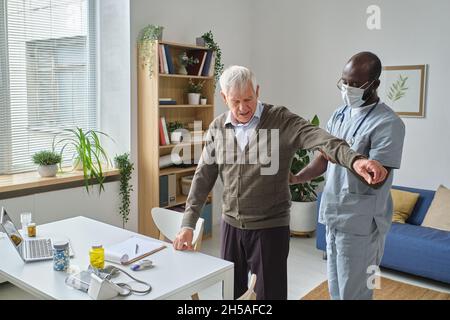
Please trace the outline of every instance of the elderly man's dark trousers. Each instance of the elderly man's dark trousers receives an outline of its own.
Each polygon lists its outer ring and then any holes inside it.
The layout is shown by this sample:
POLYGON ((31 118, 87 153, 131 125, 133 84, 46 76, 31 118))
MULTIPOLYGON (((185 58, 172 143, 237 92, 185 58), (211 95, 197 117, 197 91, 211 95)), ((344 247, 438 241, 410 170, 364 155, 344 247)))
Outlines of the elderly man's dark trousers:
POLYGON ((248 283, 248 272, 255 273, 257 277, 255 292, 258 300, 287 300, 287 259, 289 251, 290 231, 288 226, 254 230, 247 230, 235 228, 222 220, 221 233, 221 257, 234 263, 234 295, 235 299, 242 295, 247 289, 248 283))

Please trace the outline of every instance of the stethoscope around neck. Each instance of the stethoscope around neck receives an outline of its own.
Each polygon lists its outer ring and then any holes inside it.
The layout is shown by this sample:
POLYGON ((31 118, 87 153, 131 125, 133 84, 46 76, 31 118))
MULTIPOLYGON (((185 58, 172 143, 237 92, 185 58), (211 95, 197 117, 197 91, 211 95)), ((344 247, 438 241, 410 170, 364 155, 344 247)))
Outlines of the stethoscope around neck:
MULTIPOLYGON (((347 142, 350 145, 348 146, 353 146, 353 145, 355 142, 355 138, 360 128, 364 122, 372 112, 379 103, 380 99, 378 99, 376 103, 368 112, 360 122, 354 132, 352 136, 347 142)), ((340 122, 338 130, 340 130, 342 123, 345 117, 345 111, 347 110, 348 106, 346 105, 344 109, 340 112, 338 113, 336 117, 336 121, 338 121, 340 118, 340 122)))

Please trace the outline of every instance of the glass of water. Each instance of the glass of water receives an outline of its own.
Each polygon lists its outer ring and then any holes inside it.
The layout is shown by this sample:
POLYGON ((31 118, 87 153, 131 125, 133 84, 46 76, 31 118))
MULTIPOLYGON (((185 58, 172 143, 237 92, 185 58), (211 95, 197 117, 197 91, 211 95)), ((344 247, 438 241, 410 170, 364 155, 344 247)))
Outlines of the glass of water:
POLYGON ((29 212, 25 212, 20 214, 20 219, 22 227, 22 231, 26 233, 27 227, 30 222, 31 224, 32 218, 32 214, 29 212))

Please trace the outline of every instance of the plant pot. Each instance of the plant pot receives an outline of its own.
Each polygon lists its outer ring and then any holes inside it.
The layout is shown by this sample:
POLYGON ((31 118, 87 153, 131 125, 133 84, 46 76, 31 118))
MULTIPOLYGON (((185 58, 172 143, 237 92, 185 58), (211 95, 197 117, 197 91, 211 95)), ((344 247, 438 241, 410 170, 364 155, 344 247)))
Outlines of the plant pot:
POLYGON ((207 99, 205 98, 201 98, 200 101, 201 106, 202 105, 206 105, 207 103, 207 99))
POLYGON ((178 131, 173 131, 175 132, 171 132, 170 137, 170 141, 172 144, 176 144, 182 142, 182 132, 178 131))
POLYGON ((206 44, 205 40, 201 37, 197 37, 196 40, 196 45, 199 46, 205 47, 206 45, 206 44))
POLYGON ((198 105, 200 101, 200 98, 201 94, 199 93, 188 93, 188 104, 193 105, 198 105))
POLYGON ((296 202, 292 201, 291 209, 290 226, 291 233, 296 234, 303 234, 307 235, 310 234, 316 230, 317 222, 317 201, 309 202, 296 202))
POLYGON ((58 164, 53 164, 55 165, 39 165, 38 168, 38 172, 41 177, 55 177, 58 170, 58 164))

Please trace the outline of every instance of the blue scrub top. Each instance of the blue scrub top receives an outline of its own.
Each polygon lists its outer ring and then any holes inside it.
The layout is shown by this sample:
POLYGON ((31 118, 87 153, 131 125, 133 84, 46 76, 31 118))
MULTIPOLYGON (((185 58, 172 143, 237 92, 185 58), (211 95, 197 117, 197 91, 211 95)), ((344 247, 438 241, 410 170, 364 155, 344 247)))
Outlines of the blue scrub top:
MULTIPOLYGON (((384 234, 388 231, 391 223, 393 208, 390 191, 393 179, 393 171, 392 169, 385 183, 378 189, 371 188, 360 180, 356 175, 346 168, 329 162, 326 175, 326 180, 319 211, 319 222, 323 223, 340 231, 360 235, 370 235, 373 220, 375 220, 378 230, 384 234)), ((405 131, 405 127, 403 122, 392 109, 380 101, 363 122, 363 119, 370 110, 366 108, 352 117, 350 108, 341 107, 336 110, 327 125, 327 131, 333 135, 350 142, 357 127, 362 123, 356 134, 351 148, 371 159, 379 161, 383 166, 395 169, 400 168, 405 131)))

